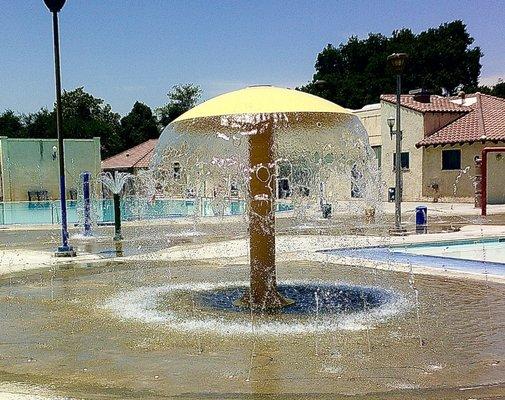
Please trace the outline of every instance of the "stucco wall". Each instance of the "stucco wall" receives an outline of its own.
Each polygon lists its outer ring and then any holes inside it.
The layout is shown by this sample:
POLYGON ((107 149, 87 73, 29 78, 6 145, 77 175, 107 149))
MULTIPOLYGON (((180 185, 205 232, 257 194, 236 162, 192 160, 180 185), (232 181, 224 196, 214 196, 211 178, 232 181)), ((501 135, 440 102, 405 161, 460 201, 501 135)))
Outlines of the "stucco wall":
POLYGON ((370 146, 378 146, 382 145, 381 124, 381 110, 380 106, 372 108, 371 109, 359 110, 354 111, 354 114, 358 116, 368 134, 370 146))
MULTIPOLYGON (((476 143, 471 144, 437 147, 428 147, 423 150, 424 167, 423 182, 423 195, 427 198, 433 198, 434 190, 429 187, 433 181, 439 183, 441 201, 453 201, 451 200, 474 202, 474 187, 475 165, 474 160, 476 156, 480 156, 483 147, 491 147, 500 146, 500 144, 489 144, 476 143), (461 149, 461 170, 442 170, 442 151, 450 149, 461 149)), ((488 167, 488 202, 492 204, 505 203, 505 154, 501 157, 496 158, 496 153, 489 154, 488 167)))
MULTIPOLYGON (((505 153, 488 153, 488 163, 487 200, 489 204, 505 204, 505 153)), ((505 143, 501 143, 501 147, 505 145, 505 143)), ((495 147, 489 145, 485 147, 495 147)))
MULTIPOLYGON (((28 201, 28 191, 37 190, 47 190, 49 199, 59 199, 59 179, 58 156, 53 160, 53 146, 57 146, 57 139, 12 139, 1 136, 0 141, 3 196, 3 201, 28 201)), ((71 189, 77 190, 80 185, 82 171, 90 171, 94 177, 100 172, 101 165, 100 146, 100 138, 77 140, 69 139, 64 141, 67 199, 71 189)))
MULTIPOLYGON (((402 148, 402 152, 409 152, 409 169, 403 172, 403 201, 410 201, 419 200, 422 196, 422 189, 421 185, 422 177, 422 167, 423 159, 422 150, 415 147, 415 144, 424 138, 423 119, 423 114, 403 107, 402 106, 400 115, 401 119, 401 128, 403 132, 402 148)), ((385 192, 382 199, 387 199, 387 188, 391 187, 395 187, 395 174, 393 162, 393 156, 395 152, 395 136, 391 140, 389 127, 387 124, 387 118, 396 116, 396 105, 383 101, 381 104, 381 125, 382 147, 382 165, 381 170, 382 178, 385 184, 385 192)))

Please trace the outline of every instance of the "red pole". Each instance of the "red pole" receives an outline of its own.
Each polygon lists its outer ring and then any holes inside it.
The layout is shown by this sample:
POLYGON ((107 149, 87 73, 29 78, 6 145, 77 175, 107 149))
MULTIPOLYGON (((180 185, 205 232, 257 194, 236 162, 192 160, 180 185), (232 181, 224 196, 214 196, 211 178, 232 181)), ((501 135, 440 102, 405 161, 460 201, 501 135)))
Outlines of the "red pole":
POLYGON ((487 148, 482 149, 482 157, 481 155, 482 163, 482 167, 481 165, 482 173, 482 178, 481 183, 482 187, 481 210, 481 216, 486 216, 487 214, 487 148))

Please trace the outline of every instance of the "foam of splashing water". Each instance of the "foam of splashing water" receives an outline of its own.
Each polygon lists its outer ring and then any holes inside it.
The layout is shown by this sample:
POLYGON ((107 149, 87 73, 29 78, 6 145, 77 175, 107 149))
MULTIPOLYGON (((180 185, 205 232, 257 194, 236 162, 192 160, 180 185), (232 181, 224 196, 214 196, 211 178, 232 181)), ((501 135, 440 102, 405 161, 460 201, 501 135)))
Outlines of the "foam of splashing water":
POLYGON ((183 230, 185 231, 167 233, 165 236, 169 238, 180 238, 195 237, 199 237, 204 236, 207 234, 205 232, 196 230, 183 230))
POLYGON ((134 177, 132 174, 124 172, 115 171, 114 174, 108 172, 104 172, 100 173, 98 177, 98 181, 104 184, 104 186, 108 188, 113 194, 119 194, 122 190, 127 181, 134 177))
MULTIPOLYGON (((198 293, 240 286, 247 287, 248 282, 222 282, 220 283, 194 283, 174 284, 156 287, 142 287, 126 292, 120 292, 99 307, 107 310, 119 318, 134 320, 149 324, 164 326, 168 329, 181 332, 193 332, 212 333, 225 336, 238 335, 291 335, 321 333, 330 332, 338 330, 355 331, 370 329, 392 318, 408 311, 412 306, 411 302, 402 295, 389 291, 383 290, 388 296, 388 300, 376 308, 358 312, 331 314, 319 314, 317 322, 305 315, 305 319, 291 313, 287 318, 264 319, 260 317, 255 317, 254 328, 247 312, 234 314, 233 319, 225 318, 221 311, 200 313, 192 312, 188 313, 180 312, 176 309, 160 309, 159 304, 166 295, 176 296, 182 292, 198 293)), ((299 285, 310 284, 305 281, 285 281, 286 285, 299 285)))
POLYGON ((98 237, 95 235, 86 235, 82 233, 75 233, 70 236, 70 238, 74 240, 78 240, 87 242, 91 242, 95 241, 100 237, 98 237))

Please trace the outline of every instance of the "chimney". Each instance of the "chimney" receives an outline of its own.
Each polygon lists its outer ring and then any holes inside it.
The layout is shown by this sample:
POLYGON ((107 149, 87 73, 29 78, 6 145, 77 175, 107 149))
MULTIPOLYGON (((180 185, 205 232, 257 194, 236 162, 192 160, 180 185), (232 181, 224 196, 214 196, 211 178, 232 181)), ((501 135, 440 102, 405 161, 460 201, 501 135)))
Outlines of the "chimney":
POLYGON ((417 89, 409 91, 409 95, 413 95, 413 100, 418 102, 425 103, 430 103, 430 92, 424 89, 420 88, 421 89, 417 89))
POLYGON ((466 94, 462 89, 460 92, 459 90, 458 96, 460 97, 461 101, 460 106, 463 106, 465 101, 466 94))

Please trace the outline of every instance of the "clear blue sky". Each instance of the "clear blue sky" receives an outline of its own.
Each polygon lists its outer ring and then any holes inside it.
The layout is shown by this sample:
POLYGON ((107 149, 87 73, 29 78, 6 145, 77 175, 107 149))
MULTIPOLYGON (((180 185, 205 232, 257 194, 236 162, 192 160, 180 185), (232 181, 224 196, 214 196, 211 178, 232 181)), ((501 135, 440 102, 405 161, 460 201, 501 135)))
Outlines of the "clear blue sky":
MULTIPOLYGON (((389 35, 395 28, 408 27, 418 32, 455 19, 462 19, 484 53, 482 73, 485 82, 505 76, 505 2, 501 0, 343 1, 250 0, 246 1, 136 0, 69 0, 60 15, 63 88, 68 89, 83 85, 86 90, 110 103, 115 111, 125 114, 137 99, 153 107, 164 104, 168 90, 173 84, 190 82, 202 85, 204 98, 252 84, 273 84, 286 87, 293 87, 305 83, 311 79, 317 54, 328 43, 339 44, 352 35, 365 36, 370 32, 380 32, 389 35)), ((0 0, 2 11, 0 15, 0 112, 7 108, 20 112, 31 112, 54 103, 54 88, 51 18, 42 0, 0 0)))

